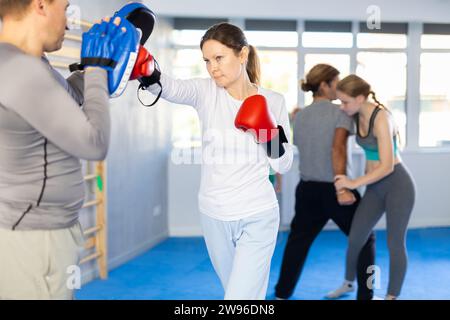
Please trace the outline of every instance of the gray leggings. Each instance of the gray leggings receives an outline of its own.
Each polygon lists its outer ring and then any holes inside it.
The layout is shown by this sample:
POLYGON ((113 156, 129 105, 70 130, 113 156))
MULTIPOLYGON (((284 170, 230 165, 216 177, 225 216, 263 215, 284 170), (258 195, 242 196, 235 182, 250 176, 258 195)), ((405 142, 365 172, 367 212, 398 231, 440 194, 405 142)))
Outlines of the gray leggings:
POLYGON ((358 257, 361 250, 368 238, 371 231, 382 216, 386 211, 387 239, 390 259, 388 295, 399 296, 407 268, 406 235, 407 227, 414 204, 415 198, 415 188, 413 179, 405 166, 402 163, 395 165, 394 170, 390 175, 375 183, 368 186, 355 214, 349 236, 346 263, 346 280, 350 281, 354 281, 356 274, 358 257))

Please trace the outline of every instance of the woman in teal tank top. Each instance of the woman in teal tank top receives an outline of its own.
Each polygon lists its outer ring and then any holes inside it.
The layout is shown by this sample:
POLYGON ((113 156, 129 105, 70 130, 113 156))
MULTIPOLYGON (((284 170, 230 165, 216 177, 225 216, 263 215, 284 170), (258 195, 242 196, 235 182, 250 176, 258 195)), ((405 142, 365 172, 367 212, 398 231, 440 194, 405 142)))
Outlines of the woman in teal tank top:
MULTIPOLYGON (((354 217, 349 237, 349 243, 347 251, 345 281, 343 286, 351 284, 355 279, 358 255, 373 228, 382 216, 386 212, 387 238, 390 257, 389 282, 386 299, 395 299, 399 296, 406 272, 407 267, 406 236, 407 227, 414 204, 415 198, 415 187, 413 179, 407 168, 402 162, 398 151, 397 140, 397 135, 392 116, 385 106, 379 103, 369 84, 361 78, 355 75, 350 75, 339 82, 337 86, 337 96, 342 101, 341 110, 354 117, 357 127, 357 143, 364 149, 366 157, 366 174, 353 180, 341 175, 335 176, 335 185, 338 190, 342 188, 356 189, 360 187, 366 186, 366 191, 359 205, 354 217), (370 95, 374 102, 368 100, 370 95)), ((381 271, 383 275, 388 272, 381 271)))

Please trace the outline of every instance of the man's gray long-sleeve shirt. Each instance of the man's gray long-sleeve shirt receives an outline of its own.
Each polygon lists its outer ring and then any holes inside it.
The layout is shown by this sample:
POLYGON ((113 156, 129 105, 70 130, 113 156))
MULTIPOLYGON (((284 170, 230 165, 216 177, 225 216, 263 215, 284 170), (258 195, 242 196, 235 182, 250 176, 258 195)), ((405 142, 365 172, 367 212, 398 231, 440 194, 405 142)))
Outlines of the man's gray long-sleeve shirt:
MULTIPOLYGON (((80 95, 80 88, 74 85, 70 88, 73 92, 63 87, 45 61, 25 54, 14 46, 0 42, 0 228, 22 230, 67 228, 75 224, 84 200, 84 183, 79 159, 100 160, 105 158, 109 144, 110 128, 109 101, 106 71, 98 69, 87 72, 84 76, 84 101, 75 98, 73 91, 80 95)), ((79 83, 73 76, 68 82, 79 83)))

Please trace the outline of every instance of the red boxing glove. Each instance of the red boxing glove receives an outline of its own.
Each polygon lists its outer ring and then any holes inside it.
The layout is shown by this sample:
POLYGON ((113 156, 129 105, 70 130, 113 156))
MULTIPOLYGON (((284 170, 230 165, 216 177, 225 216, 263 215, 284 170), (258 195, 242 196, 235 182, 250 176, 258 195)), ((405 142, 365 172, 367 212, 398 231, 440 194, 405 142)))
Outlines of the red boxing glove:
POLYGON ((288 142, 282 126, 277 126, 274 116, 270 112, 265 97, 261 95, 254 95, 245 99, 238 112, 235 119, 235 124, 236 128, 246 131, 249 130, 254 136, 256 141, 262 144, 271 158, 278 158, 282 156, 285 151, 282 144, 288 142))
POLYGON ((130 80, 135 80, 137 79, 140 83, 138 91, 142 90, 146 91, 148 87, 154 84, 158 84, 161 89, 159 93, 153 103, 146 105, 139 99, 143 105, 147 106, 147 107, 155 105, 161 96, 162 92, 162 86, 160 81, 161 73, 158 65, 156 61, 152 55, 141 45, 139 49, 135 64, 130 77, 130 80))
POLYGON ((147 50, 144 46, 140 46, 137 58, 132 72, 130 78, 130 80, 134 80, 139 79, 142 77, 147 77, 153 74, 153 73, 155 69, 155 65, 153 57, 147 50))

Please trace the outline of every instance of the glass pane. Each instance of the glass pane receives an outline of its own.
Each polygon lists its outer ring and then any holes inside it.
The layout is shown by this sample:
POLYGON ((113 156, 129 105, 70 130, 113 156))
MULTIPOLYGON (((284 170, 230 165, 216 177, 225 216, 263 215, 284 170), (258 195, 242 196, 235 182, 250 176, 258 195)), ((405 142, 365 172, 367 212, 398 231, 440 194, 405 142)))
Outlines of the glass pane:
POLYGON ((262 50, 258 50, 261 66, 261 83, 262 87, 273 90, 284 95, 288 112, 297 106, 298 86, 297 71, 298 67, 297 56, 297 51, 284 51, 262 50))
POLYGON ((199 46, 202 37, 206 31, 207 30, 173 30, 172 33, 172 39, 174 43, 174 44, 178 45, 195 46, 199 46))
MULTIPOLYGON (((347 76, 350 72, 350 56, 347 54, 306 54, 305 57, 305 76, 311 68, 317 64, 321 63, 325 63, 331 65, 340 71, 340 78, 347 76)), ((305 106, 311 104, 313 99, 311 94, 313 93, 309 92, 305 94, 305 106)))
POLYGON ((397 48, 401 49, 406 48, 407 44, 407 36, 403 34, 379 34, 365 33, 361 33, 357 35, 357 46, 360 48, 397 48))
POLYGON ((448 83, 448 76, 450 72, 450 53, 423 53, 421 56, 421 67, 420 90, 421 99, 420 104, 421 109, 419 121, 420 128, 419 133, 419 145, 425 147, 450 146, 450 87, 448 83))
MULTIPOLYGON (((201 133, 199 121, 196 111, 191 107, 177 105, 173 105, 172 136, 172 142, 175 147, 192 147, 201 145, 201 133)), ((182 50, 177 50, 173 64, 173 76, 180 79, 187 79, 195 77, 199 77, 204 78, 209 76, 203 60, 201 51, 198 49, 184 49, 182 50)))
POLYGON ((353 36, 351 33, 335 32, 304 32, 302 35, 302 43, 304 47, 329 48, 351 48, 353 45, 353 36))
POLYGON ((183 49, 181 50, 177 50, 173 64, 173 70, 174 74, 177 78, 184 79, 195 77, 209 77, 203 57, 200 49, 183 49))
POLYGON ((421 47, 424 49, 450 49, 450 35, 422 35, 421 38, 421 47))
POLYGON ((372 90, 376 93, 377 99, 391 110, 394 116, 395 121, 400 133, 400 138, 401 146, 404 147, 406 143, 406 114, 405 109, 407 80, 406 76, 407 57, 405 53, 393 53, 371 52, 361 52, 357 54, 357 74, 370 83, 372 90))
POLYGON ((297 32, 293 32, 259 31, 246 31, 245 34, 247 38, 248 43, 256 47, 260 46, 263 47, 298 47, 298 36, 297 32))

